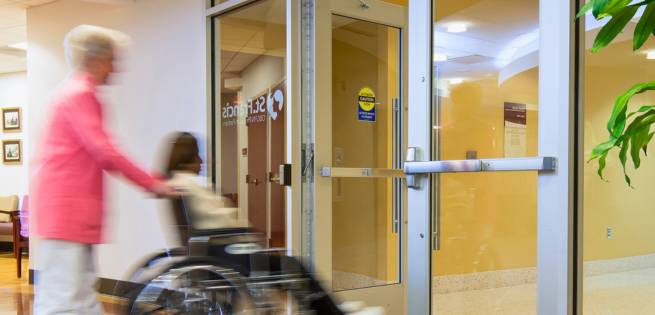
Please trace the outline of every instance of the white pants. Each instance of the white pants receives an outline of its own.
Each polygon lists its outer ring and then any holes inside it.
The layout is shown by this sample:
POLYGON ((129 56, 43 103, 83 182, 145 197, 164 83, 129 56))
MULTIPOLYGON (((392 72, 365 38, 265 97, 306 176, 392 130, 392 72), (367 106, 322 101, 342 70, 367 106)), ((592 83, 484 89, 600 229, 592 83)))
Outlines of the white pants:
POLYGON ((72 314, 79 315, 90 315, 103 314, 94 286, 96 281, 93 250, 92 245, 61 240, 43 239, 38 242, 38 250, 36 254, 37 262, 36 293, 34 309, 34 315, 72 314))

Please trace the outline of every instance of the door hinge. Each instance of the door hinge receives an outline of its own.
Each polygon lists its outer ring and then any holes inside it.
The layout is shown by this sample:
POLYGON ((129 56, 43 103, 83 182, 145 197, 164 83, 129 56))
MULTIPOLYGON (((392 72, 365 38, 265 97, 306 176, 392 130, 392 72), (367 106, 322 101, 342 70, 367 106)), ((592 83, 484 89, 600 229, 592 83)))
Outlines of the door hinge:
POLYGON ((307 178, 313 178, 314 149, 314 143, 306 143, 302 145, 302 160, 301 167, 302 171, 301 173, 303 180, 307 178))

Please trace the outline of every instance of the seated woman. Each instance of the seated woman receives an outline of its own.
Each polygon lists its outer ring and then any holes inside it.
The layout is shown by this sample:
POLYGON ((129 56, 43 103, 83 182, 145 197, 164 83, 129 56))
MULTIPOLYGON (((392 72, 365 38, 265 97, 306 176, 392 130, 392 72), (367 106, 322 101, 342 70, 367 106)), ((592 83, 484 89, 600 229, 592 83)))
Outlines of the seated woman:
POLYGON ((238 209, 234 206, 234 202, 229 198, 218 196, 199 183, 199 175, 201 170, 202 160, 199 154, 199 148, 197 140, 192 134, 185 132, 180 132, 174 136, 173 142, 171 147, 165 174, 168 179, 168 183, 183 195, 189 209, 193 209, 193 228, 199 230, 230 228, 241 227, 238 222, 237 215, 238 209))
MULTIPOLYGON (((239 224, 237 218, 237 210, 234 206, 234 202, 228 198, 216 195, 205 187, 199 184, 197 180, 201 169, 202 160, 199 155, 198 141, 191 133, 182 132, 175 135, 168 161, 166 175, 169 179, 169 183, 179 191, 187 203, 186 208, 191 210, 193 229, 207 230, 246 227, 239 224)), ((339 315, 344 314, 318 282, 309 274, 301 263, 294 258, 281 255, 272 255, 261 253, 248 257, 247 261, 252 263, 251 259, 264 263, 268 268, 268 274, 284 273, 305 275, 308 279, 308 298, 307 302, 311 304, 317 315, 339 315)), ((384 313, 378 308, 366 308, 360 303, 351 303, 350 306, 344 305, 344 309, 348 309, 348 314, 373 314, 378 315, 384 313)), ((185 244, 186 233, 181 229, 180 236, 185 244)), ((187 221, 178 217, 178 222, 187 221)), ((261 264, 255 264, 261 268, 261 264)))

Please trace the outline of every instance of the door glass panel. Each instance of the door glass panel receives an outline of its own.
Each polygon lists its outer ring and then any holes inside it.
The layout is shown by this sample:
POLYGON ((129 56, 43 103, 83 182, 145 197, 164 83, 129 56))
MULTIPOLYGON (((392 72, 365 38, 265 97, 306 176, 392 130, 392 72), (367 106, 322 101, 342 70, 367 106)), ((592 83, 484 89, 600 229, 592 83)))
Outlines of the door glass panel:
MULTIPOLYGON (((433 47, 433 160, 450 160, 529 157, 537 155, 539 7, 539 0, 434 0, 433 47)), ((433 177, 433 253, 432 257, 433 311, 438 314, 532 314, 536 312, 537 192, 537 172, 445 174, 433 177)))
POLYGON ((285 246, 285 214, 286 204, 284 192, 285 188, 276 182, 280 165, 285 162, 286 130, 285 126, 286 94, 285 71, 286 67, 286 9, 284 0, 265 0, 225 14, 213 19, 213 30, 215 38, 214 61, 214 115, 213 119, 215 156, 213 175, 217 193, 230 199, 239 209, 239 219, 250 224, 256 230, 266 233, 270 246, 285 246))
MULTIPOLYGON (((604 174, 606 182, 598 177, 598 161, 584 164, 583 218, 583 259, 584 263, 583 304, 585 314, 638 314, 651 313, 655 306, 653 295, 655 288, 655 231, 652 226, 655 221, 653 190, 655 186, 655 162, 651 143, 648 158, 641 152, 641 166, 636 171, 629 157, 626 166, 634 188, 630 188, 624 180, 618 149, 611 150, 607 158, 604 174)), ((594 38, 602 25, 589 16, 586 27, 586 45, 584 53, 584 83, 582 92, 584 99, 584 159, 588 160, 594 146, 608 140, 607 124, 616 98, 638 83, 653 81, 655 74, 655 61, 649 58, 647 53, 655 50, 655 42, 649 39, 639 51, 632 52, 632 31, 619 35, 612 44, 596 53, 591 52, 594 38)), ((628 107, 629 112, 637 111, 640 106, 655 104, 655 94, 650 91, 634 96, 628 107)), ((626 30, 632 29, 639 20, 635 19, 628 23, 626 30)))
MULTIPOLYGON (((394 100, 399 98, 399 69, 400 33, 399 29, 369 22, 333 15, 332 20, 332 143, 333 167, 362 168, 394 168, 394 100)), ((332 228, 333 290, 343 290, 395 283, 399 282, 399 237, 393 226, 393 211, 395 210, 394 179, 371 179, 333 178, 332 198, 333 224, 332 228)))

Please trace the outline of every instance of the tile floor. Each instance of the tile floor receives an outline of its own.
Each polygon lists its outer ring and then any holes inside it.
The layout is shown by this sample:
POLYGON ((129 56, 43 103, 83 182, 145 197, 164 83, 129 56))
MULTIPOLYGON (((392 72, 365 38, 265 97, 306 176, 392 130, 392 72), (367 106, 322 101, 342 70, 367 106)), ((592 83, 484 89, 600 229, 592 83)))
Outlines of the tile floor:
MULTIPOLYGON (((584 280, 585 290, 584 315, 642 315, 655 314, 655 268, 588 277, 584 280)), ((536 294, 536 289, 534 284, 501 288, 477 290, 435 295, 433 305, 435 314, 472 315, 496 314, 501 315, 512 315, 535 314, 536 294)), ((0 253, 0 315, 19 314, 32 314, 33 288, 28 284, 27 275, 20 279, 16 279, 15 268, 15 261, 10 253, 0 253)), ((107 315, 118 314, 116 308, 120 301, 106 296, 100 296, 107 315)), ((25 276, 28 272, 28 263, 26 258, 23 263, 25 276)))
MULTIPOLYGON (((632 271, 586 277, 584 283, 584 302, 583 309, 585 315, 644 315, 655 314, 655 268, 649 268, 632 271)), ((445 294, 438 294, 434 296, 433 305, 434 314, 481 315, 489 314, 510 315, 536 314, 536 286, 531 284, 510 287, 468 291, 445 294)))

